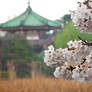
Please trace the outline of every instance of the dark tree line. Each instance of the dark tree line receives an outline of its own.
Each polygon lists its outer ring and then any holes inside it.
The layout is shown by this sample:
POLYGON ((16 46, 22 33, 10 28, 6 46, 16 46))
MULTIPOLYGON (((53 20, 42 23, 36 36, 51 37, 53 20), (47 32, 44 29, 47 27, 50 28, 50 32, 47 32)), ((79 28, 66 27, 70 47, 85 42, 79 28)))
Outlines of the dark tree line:
POLYGON ((32 62, 35 58, 35 56, 32 50, 32 48, 28 43, 28 42, 25 38, 21 37, 10 38, 6 37, 8 38, 3 37, 5 38, 0 38, 0 67, 1 75, 2 77, 2 73, 8 71, 8 72, 11 71, 15 71, 17 75, 17 76, 22 77, 27 76, 28 74, 28 77, 30 73, 27 73, 31 71, 31 69, 32 68, 28 67, 28 64, 32 62))
POLYGON ((29 43, 24 37, 18 36, 19 37, 15 36, 17 37, 6 37, 0 38, 0 77, 5 78, 9 78, 11 75, 13 79, 14 78, 20 77, 22 78, 27 77, 31 77, 32 75, 32 68, 35 69, 35 70, 37 74, 41 74, 46 76, 50 76, 52 75, 52 71, 54 71, 54 67, 53 69, 49 67, 47 67, 44 63, 43 57, 44 59, 43 53, 36 54, 33 50, 33 49, 29 43), (35 62, 36 69, 32 66, 34 66, 33 63, 34 62, 35 62))

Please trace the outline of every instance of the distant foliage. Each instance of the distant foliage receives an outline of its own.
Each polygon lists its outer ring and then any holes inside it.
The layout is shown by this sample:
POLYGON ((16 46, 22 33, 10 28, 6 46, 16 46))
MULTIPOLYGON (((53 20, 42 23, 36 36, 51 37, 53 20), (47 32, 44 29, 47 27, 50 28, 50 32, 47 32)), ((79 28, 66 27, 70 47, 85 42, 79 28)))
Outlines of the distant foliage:
MULTIPOLYGON (((25 77, 30 76, 31 71, 31 67, 28 66, 28 64, 32 62, 34 60, 35 60, 36 55, 34 53, 31 46, 30 46, 28 42, 25 38, 21 37, 9 38, 5 37, 7 38, 1 38, 0 41, 0 62, 1 60, 0 65, 0 69, 3 73, 3 71, 7 71, 11 70, 11 68, 10 70, 11 66, 9 67, 7 67, 7 64, 12 62, 12 65, 14 66, 12 66, 14 69, 17 74, 18 77, 25 77)), ((5 75, 0 75, 2 76, 7 75, 3 74, 5 75)))
POLYGON ((65 14, 64 16, 59 19, 55 20, 60 23, 61 23, 62 27, 63 27, 71 21, 71 14, 65 14))
POLYGON ((34 58, 34 54, 31 47, 28 43, 26 39, 24 38, 15 38, 12 40, 10 40, 11 45, 10 43, 10 45, 9 52, 13 54, 15 59, 16 59, 17 62, 29 62, 33 60, 34 58))
POLYGON ((71 22, 71 14, 67 14, 65 15, 61 18, 64 25, 68 23, 70 20, 71 22))
POLYGON ((22 78, 27 77, 31 77, 32 69, 33 65, 32 67, 32 62, 35 62, 36 66, 36 71, 39 75, 40 74, 47 76, 52 76, 52 72, 54 71, 54 68, 51 68, 45 65, 43 61, 43 52, 38 54, 34 53, 33 49, 28 42, 24 37, 19 36, 17 37, 12 38, 10 37, 1 38, 0 41, 0 62, 1 60, 0 65, 0 69, 2 72, 0 77, 4 78, 8 78, 9 76, 8 70, 12 70, 8 68, 11 68, 11 66, 9 67, 7 67, 7 65, 10 61, 10 63, 12 62, 14 68, 14 72, 16 72, 16 76, 22 78))
POLYGON ((67 42, 70 42, 68 41, 72 40, 75 41, 73 40, 78 40, 78 36, 80 36, 84 39, 90 41, 92 40, 92 34, 81 33, 80 30, 79 30, 75 28, 73 23, 71 22, 70 22, 66 25, 65 26, 62 30, 62 32, 56 35, 56 40, 54 42, 54 46, 57 48, 63 48, 67 47, 67 42))

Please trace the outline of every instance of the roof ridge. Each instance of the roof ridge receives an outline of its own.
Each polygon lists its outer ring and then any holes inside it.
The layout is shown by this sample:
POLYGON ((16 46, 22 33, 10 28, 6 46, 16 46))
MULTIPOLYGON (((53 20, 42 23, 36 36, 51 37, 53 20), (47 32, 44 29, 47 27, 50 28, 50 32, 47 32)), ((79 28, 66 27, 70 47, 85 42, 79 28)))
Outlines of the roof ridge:
MULTIPOLYGON (((29 13, 30 12, 28 12, 23 20, 20 21, 20 25, 23 25, 26 20, 29 13)), ((27 12, 27 11, 26 10, 26 12, 27 12)))
POLYGON ((47 26, 49 22, 47 21, 49 21, 55 24, 60 25, 60 23, 58 23, 49 19, 45 18, 34 12, 36 15, 37 16, 38 16, 44 20, 40 20, 39 18, 40 21, 47 24, 47 26))
POLYGON ((48 21, 44 17, 41 17, 40 15, 34 12, 33 12, 34 16, 37 19, 44 24, 48 25, 48 21), (41 19, 37 17, 38 15, 39 17, 43 18, 42 20, 41 19), (45 19, 46 21, 44 21, 45 19), (44 19, 44 20, 43 19, 44 19))
POLYGON ((25 26, 49 26, 53 28, 55 27, 59 28, 61 25, 60 24, 56 22, 46 18, 42 16, 41 16, 35 12, 29 7, 24 11, 26 12, 22 13, 16 17, 6 22, 1 24, 0 27, 4 28, 7 27, 12 27, 25 26))

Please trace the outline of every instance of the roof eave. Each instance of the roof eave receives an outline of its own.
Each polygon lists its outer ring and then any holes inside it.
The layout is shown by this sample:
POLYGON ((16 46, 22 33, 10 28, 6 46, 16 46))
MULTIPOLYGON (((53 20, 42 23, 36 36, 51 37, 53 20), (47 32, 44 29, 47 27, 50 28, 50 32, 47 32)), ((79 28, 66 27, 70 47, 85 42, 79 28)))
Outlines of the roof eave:
POLYGON ((57 29, 61 29, 61 26, 55 26, 57 27, 53 26, 20 26, 16 27, 0 27, 0 30, 3 31, 15 31, 19 30, 17 31, 26 30, 31 30, 29 31, 34 30, 50 30, 57 29))

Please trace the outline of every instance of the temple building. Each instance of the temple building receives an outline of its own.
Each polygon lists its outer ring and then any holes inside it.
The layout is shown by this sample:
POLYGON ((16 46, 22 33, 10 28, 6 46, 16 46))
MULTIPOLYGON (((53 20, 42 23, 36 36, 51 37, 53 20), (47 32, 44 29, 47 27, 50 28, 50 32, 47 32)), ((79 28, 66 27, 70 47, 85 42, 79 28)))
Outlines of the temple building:
POLYGON ((61 29, 61 25, 58 23, 54 21, 52 21, 43 17, 38 14, 34 12, 30 6, 30 0, 28 3, 28 6, 25 12, 14 18, 6 22, 1 24, 0 27, 0 31, 6 31, 10 33, 16 35, 14 34, 24 35, 22 36, 26 37, 27 41, 28 39, 30 43, 33 47, 34 45, 38 47, 36 48, 42 48, 47 45, 51 43, 55 38, 55 32, 61 29))

